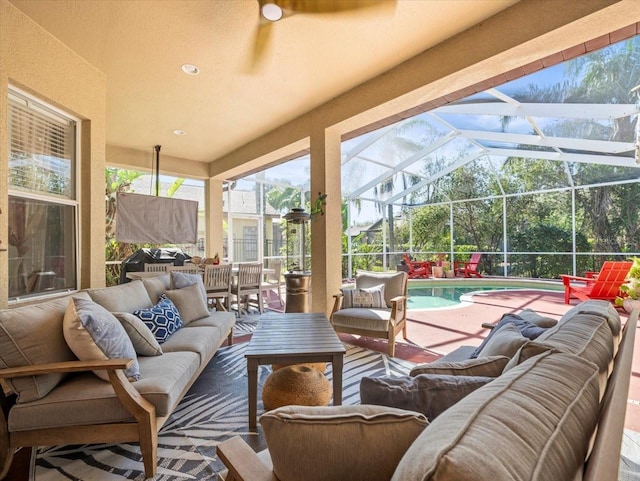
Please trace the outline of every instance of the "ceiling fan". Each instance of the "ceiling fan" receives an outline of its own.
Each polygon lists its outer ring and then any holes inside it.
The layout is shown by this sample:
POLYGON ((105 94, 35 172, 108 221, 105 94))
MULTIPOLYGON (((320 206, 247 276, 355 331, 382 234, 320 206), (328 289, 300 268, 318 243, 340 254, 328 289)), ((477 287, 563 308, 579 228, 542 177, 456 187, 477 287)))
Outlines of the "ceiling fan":
POLYGON ((258 0, 260 11, 260 17, 255 39, 252 61, 254 68, 261 59, 268 45, 271 30, 275 22, 295 14, 327 14, 358 10, 366 11, 385 10, 395 10, 396 0, 258 0))

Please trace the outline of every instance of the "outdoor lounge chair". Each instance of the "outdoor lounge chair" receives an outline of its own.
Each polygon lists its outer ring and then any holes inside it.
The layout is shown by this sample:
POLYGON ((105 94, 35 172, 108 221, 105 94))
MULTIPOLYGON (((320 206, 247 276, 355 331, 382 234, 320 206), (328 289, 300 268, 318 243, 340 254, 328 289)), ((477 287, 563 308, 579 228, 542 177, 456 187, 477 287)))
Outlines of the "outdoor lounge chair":
POLYGON ((581 300, 597 299, 613 301, 619 294, 620 288, 625 281, 627 275, 632 265, 632 261, 605 261, 600 271, 593 277, 583 277, 567 275, 561 275, 565 290, 565 304, 570 304, 570 297, 575 297, 581 300), (572 284, 572 282, 579 282, 580 284, 572 284))
POLYGON ((463 262, 454 262, 454 270, 456 275, 462 275, 468 278, 473 276, 481 278, 482 276, 478 271, 478 267, 482 254, 480 253, 473 253, 469 261, 463 262))
POLYGON ((431 269, 431 263, 427 261, 419 261, 413 260, 409 254, 402 254, 403 260, 405 264, 408 268, 407 272, 409 279, 426 278, 430 277, 431 269))

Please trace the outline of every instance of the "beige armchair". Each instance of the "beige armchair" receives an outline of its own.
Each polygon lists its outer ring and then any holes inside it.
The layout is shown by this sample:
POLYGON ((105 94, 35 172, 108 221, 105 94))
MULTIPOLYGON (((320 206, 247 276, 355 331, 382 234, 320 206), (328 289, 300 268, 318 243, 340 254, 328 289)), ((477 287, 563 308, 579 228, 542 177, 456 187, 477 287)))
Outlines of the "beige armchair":
POLYGON ((395 353, 395 337, 398 332, 402 331, 404 339, 406 335, 407 275, 404 271, 382 273, 365 271, 357 273, 355 290, 344 290, 339 294, 334 295, 335 300, 331 316, 331 322, 336 332, 342 332, 377 338, 387 339, 389 343, 389 355, 393 357, 395 353))

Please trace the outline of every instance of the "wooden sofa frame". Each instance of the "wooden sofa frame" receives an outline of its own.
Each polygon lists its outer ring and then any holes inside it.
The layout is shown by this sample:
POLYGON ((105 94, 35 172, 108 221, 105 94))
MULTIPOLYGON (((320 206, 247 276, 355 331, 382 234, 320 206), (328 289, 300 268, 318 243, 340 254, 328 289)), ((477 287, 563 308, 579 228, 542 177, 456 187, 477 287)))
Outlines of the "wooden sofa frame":
MULTIPOLYGON (((598 481, 618 479, 619 464, 624 427, 625 416, 632 366, 635 337, 639 311, 635 309, 630 315, 624 327, 620 344, 601 405, 601 415, 597 428, 593 449, 585 464, 584 475, 581 481, 598 481)), ((217 454, 229 470, 226 481, 278 481, 273 471, 267 467, 249 445, 241 438, 236 436, 218 445, 217 454)))
MULTIPOLYGON (((155 407, 148 401, 133 387, 124 374, 124 370, 134 362, 130 359, 112 359, 95 361, 74 361, 0 369, 0 380, 56 373, 68 373, 97 370, 106 370, 117 397, 136 422, 127 422, 59 427, 10 432, 7 423, 10 408, 16 401, 16 395, 6 396, 0 387, 0 404, 2 408, 0 419, 0 480, 4 479, 10 467, 16 449, 22 447, 75 444, 139 442, 146 478, 154 478, 157 468, 157 454, 158 432, 170 416, 157 417, 155 407)), ((179 399, 183 397, 208 363, 202 363, 198 370, 180 394, 179 399)), ((233 328, 226 338, 230 346, 233 342, 233 328)))

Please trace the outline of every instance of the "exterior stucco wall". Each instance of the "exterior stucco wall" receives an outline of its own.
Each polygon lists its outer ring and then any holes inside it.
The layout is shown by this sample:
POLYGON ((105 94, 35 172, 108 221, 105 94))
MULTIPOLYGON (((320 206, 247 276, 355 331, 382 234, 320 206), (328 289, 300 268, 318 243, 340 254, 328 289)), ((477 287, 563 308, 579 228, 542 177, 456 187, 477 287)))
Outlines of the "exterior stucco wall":
MULTIPOLYGON (((80 271, 79 288, 105 286, 105 254, 104 189, 106 94, 106 79, 104 74, 97 70, 5 0, 0 0, 0 211, 0 237, 3 247, 7 247, 8 227, 7 217, 8 205, 8 178, 7 97, 9 84, 14 86, 81 119, 82 133, 79 160, 80 173, 79 184, 81 205, 80 218, 80 271)), ((8 252, 0 252, 0 293, 8 292, 8 252)), ((7 300, 4 294, 0 296, 0 307, 5 307, 7 300)))

